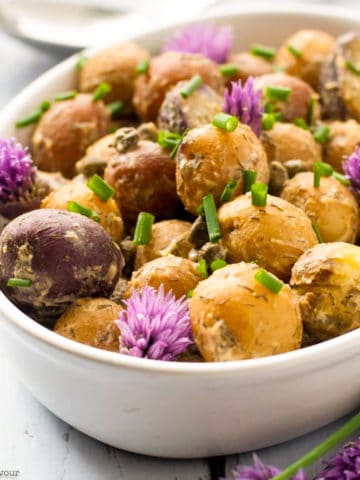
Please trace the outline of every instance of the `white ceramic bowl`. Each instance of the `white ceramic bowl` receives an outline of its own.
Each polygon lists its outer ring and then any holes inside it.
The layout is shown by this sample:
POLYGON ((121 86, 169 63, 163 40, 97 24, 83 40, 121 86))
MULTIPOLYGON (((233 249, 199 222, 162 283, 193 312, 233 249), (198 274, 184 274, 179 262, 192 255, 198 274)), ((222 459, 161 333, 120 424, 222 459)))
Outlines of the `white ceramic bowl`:
MULTIPOLYGON (((47 330, 30 319, 0 294, 1 334, 4 348, 19 377, 37 399, 56 415, 81 431, 111 445, 138 453, 167 457, 195 457, 233 453, 268 446, 294 437, 317 428, 345 414, 358 406, 360 398, 360 329, 327 342, 298 351, 260 359, 207 364, 191 364, 144 360, 99 350, 76 343, 47 330)), ((254 41, 277 45, 291 33, 300 28, 319 28, 336 34, 359 28, 359 21, 350 15, 312 9, 297 11, 231 13, 218 21, 231 25, 237 37, 237 48, 245 49, 254 41)), ((16 97, 0 116, 0 138, 15 135, 14 126, 15 120, 27 113, 44 99, 72 87, 75 79, 74 57, 45 74, 16 97)), ((137 40, 155 50, 171 30, 167 30, 150 34, 137 40)))

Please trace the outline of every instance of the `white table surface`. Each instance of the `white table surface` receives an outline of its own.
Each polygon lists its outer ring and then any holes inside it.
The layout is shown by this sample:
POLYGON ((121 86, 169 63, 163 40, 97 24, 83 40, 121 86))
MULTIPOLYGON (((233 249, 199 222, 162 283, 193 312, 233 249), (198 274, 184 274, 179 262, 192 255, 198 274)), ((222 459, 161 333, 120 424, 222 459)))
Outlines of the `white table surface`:
MULTIPOLYGON (((26 480, 171 480, 211 480, 217 478, 216 470, 220 471, 224 464, 228 473, 239 460, 239 456, 230 456, 225 459, 183 460, 166 460, 140 456, 111 448, 78 432, 57 418, 41 405, 32 396, 15 378, 11 367, 0 349, 0 475, 2 470, 18 471, 17 479, 26 480)), ((4 106, 12 97, 33 79, 66 56, 63 52, 43 51, 27 46, 0 33, 0 108, 4 106)), ((296 459, 318 443, 339 426, 339 421, 313 433, 287 443, 257 452, 264 461, 283 467, 296 459)), ((243 462, 249 462, 251 454, 245 454, 240 456, 243 462)))

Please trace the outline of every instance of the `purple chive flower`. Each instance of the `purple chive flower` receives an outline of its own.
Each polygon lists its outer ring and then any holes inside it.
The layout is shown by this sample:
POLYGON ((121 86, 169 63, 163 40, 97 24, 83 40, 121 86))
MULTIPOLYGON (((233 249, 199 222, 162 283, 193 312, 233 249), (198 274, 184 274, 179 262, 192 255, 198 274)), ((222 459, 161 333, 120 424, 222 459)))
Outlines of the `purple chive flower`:
POLYGON ((233 42, 233 36, 229 27, 221 27, 211 24, 206 25, 202 24, 195 24, 185 28, 178 33, 165 44, 163 48, 163 52, 170 51, 175 51, 189 53, 199 53, 218 63, 222 63, 226 62, 230 50, 233 42))
POLYGON ((33 165, 33 162, 27 148, 23 146, 14 139, 0 139, 0 201, 2 202, 15 201, 21 199, 24 195, 31 187, 34 181, 36 169, 33 165))
POLYGON ((140 292, 133 289, 130 299, 124 302, 126 308, 119 313, 119 319, 115 321, 121 332, 120 341, 120 353, 145 358, 161 360, 174 360, 176 356, 184 351, 187 346, 193 343, 191 331, 188 302, 184 297, 177 300, 171 291, 165 295, 163 285, 160 285, 159 291, 147 286, 140 292))
POLYGON ((358 145, 350 156, 345 157, 345 161, 343 163, 343 168, 346 175, 352 183, 350 188, 357 196, 360 200, 360 149, 358 145))
POLYGON ((325 466, 324 470, 315 477, 316 480, 360 480, 360 437, 356 440, 349 443, 335 454, 335 456, 329 461, 324 461, 322 462, 325 466))
POLYGON ((231 88, 226 89, 224 97, 223 110, 224 112, 237 117, 241 122, 249 125, 257 136, 259 136, 261 132, 261 122, 264 109, 261 105, 261 91, 254 90, 254 78, 249 76, 243 87, 241 81, 235 82, 231 82, 231 88))
MULTIPOLYGON (((269 480, 281 472, 279 469, 271 465, 264 465, 256 454, 253 455, 254 466, 250 466, 238 465, 232 472, 232 476, 221 480, 269 480)), ((291 480, 308 480, 305 474, 301 469, 291 480)))

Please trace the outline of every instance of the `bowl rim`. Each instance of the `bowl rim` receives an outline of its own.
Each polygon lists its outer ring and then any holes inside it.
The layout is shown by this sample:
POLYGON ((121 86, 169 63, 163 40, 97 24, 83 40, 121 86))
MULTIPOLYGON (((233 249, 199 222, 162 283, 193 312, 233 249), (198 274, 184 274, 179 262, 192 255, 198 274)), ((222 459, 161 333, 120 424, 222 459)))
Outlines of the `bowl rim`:
MULTIPOLYGON (((21 333, 50 347, 86 360, 118 368, 122 367, 133 370, 191 376, 201 374, 214 375, 230 373, 249 373, 262 370, 280 371, 285 368, 291 370, 294 374, 298 367, 303 371, 307 369, 316 367, 320 368, 324 361, 328 364, 338 362, 346 357, 359 355, 360 333, 360 328, 324 342, 293 351, 270 356, 252 359, 221 362, 173 362, 140 358, 95 348, 66 338, 46 328, 32 319, 19 309, 0 290, 0 314, 10 325, 0 325, 4 328, 13 328, 16 333, 21 333)), ((275 5, 271 7, 258 5, 228 9, 223 13, 207 14, 202 17, 201 21, 224 21, 234 15, 241 16, 260 14, 298 15, 308 17, 316 15, 325 19, 339 18, 346 20, 360 19, 360 15, 338 6, 325 6, 311 5, 299 3, 295 5, 275 5)), ((56 65, 41 75, 18 93, 5 107, 0 114, 0 129, 8 124, 12 109, 21 104, 24 96, 31 94, 33 90, 38 91, 42 85, 48 85, 50 78, 57 78, 61 72, 70 68, 78 54, 75 54, 56 65)), ((138 39, 168 30, 169 26, 146 30, 143 35, 137 35, 130 39, 138 39)), ((173 27, 199 22, 199 18, 190 21, 174 23, 173 27)), ((97 49, 90 48, 84 51, 92 53, 97 49)))

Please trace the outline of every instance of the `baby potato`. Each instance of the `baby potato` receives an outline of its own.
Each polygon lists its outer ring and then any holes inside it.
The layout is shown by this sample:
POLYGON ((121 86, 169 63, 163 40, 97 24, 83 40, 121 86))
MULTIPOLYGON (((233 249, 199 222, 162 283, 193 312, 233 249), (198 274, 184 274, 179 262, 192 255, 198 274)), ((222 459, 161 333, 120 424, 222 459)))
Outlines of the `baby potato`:
POLYGON ((221 194, 229 181, 236 180, 239 184, 232 194, 235 196, 243 192, 243 178, 245 170, 255 170, 257 174, 257 181, 267 183, 269 179, 269 169, 265 151, 257 137, 248 126, 240 123, 233 132, 227 132, 210 124, 192 130, 186 135, 181 144, 176 157, 176 184, 178 194, 185 208, 195 216, 197 207, 201 204, 203 197, 213 193, 216 204, 219 204, 221 194))
POLYGON ((298 174, 287 182, 284 189, 281 194, 281 198, 302 209, 310 219, 318 228, 321 237, 324 242, 344 242, 355 243, 359 229, 359 208, 356 200, 352 193, 343 185, 333 177, 321 177, 320 186, 314 188, 314 174, 310 172, 297 173, 298 174))
POLYGON ((256 261, 257 264, 285 281, 289 279, 292 266, 303 253, 318 242, 309 219, 301 209, 280 198, 268 195, 266 207, 257 207, 252 205, 251 194, 247 193, 221 206, 218 212, 218 218, 221 230, 223 247, 227 250, 227 261, 231 263, 256 261))
POLYGON ((102 176, 105 168, 111 159, 114 154, 114 149, 113 147, 115 138, 115 134, 113 133, 104 136, 92 144, 87 148, 84 156, 77 162, 75 167, 77 173, 87 175, 85 176, 90 176, 96 173, 102 176))
POLYGON ((105 102, 121 101, 125 103, 121 113, 127 114, 133 112, 132 100, 135 81, 138 75, 136 71, 138 65, 141 61, 150 59, 149 52, 133 42, 116 44, 101 50, 87 60, 80 72, 79 77, 79 89, 83 92, 92 93, 101 83, 106 82, 111 86, 111 90, 104 98, 105 102))
POLYGON ((275 58, 275 62, 278 66, 282 67, 287 74, 296 76, 308 83, 316 90, 319 88, 319 79, 321 68, 331 50, 333 49, 335 43, 335 39, 331 34, 318 30, 303 29, 296 32, 286 39, 279 49, 275 58))
POLYGON ((320 341, 332 338, 360 327, 360 247, 342 242, 322 243, 315 246, 303 254, 295 264, 293 268, 290 283, 298 299, 301 315, 305 330, 315 339, 320 341))
POLYGON ((204 83, 210 86, 217 92, 222 92, 223 84, 222 79, 216 64, 207 58, 199 54, 194 54, 170 51, 152 58, 148 69, 146 73, 139 76, 135 84, 135 91, 133 100, 136 112, 142 121, 155 121, 166 93, 169 89, 181 80, 189 80, 195 75, 200 75, 204 83))
POLYGON ((297 118, 302 118, 307 120, 310 106, 310 102, 314 99, 313 117, 313 121, 319 120, 321 111, 320 105, 315 92, 307 83, 300 79, 283 73, 272 73, 255 78, 254 85, 256 89, 262 91, 264 103, 265 102, 269 101, 266 94, 267 87, 290 88, 290 93, 287 99, 283 101, 278 100, 273 102, 276 109, 278 111, 282 114, 282 119, 286 122, 292 122, 297 118))
POLYGON ((34 315, 40 321, 46 322, 53 317, 60 316, 74 300, 84 297, 109 296, 113 290, 120 276, 123 265, 123 258, 120 250, 101 226, 83 215, 52 209, 39 209, 19 216, 6 226, 0 236, 0 286, 9 299, 26 312, 34 315), (18 278, 28 280, 30 284, 26 287, 8 286, 7 281, 11 278, 18 278))
POLYGON ((315 161, 321 160, 321 148, 315 140, 310 132, 293 124, 276 122, 271 130, 263 131, 261 137, 262 144, 265 148, 269 163, 276 161, 286 165, 289 160, 300 160, 303 164, 305 169, 311 170, 315 161))
POLYGON ((31 148, 34 162, 40 169, 51 172, 60 171, 65 177, 72 178, 75 174, 75 164, 85 153, 88 146, 107 133, 110 125, 110 114, 102 101, 94 102, 91 95, 85 94, 78 94, 75 98, 68 100, 53 103, 48 111, 44 113, 33 134, 31 141, 31 148))
POLYGON ((159 144, 153 142, 140 140, 136 146, 122 153, 117 153, 105 168, 104 175, 104 180, 115 189, 115 199, 121 211, 125 222, 135 223, 138 215, 142 210, 163 218, 172 217, 179 203, 176 192, 175 177, 175 162, 169 158, 169 154, 161 148, 159 144))
POLYGON ((181 134, 188 128, 193 128, 201 126, 211 122, 215 114, 222 110, 223 98, 210 87, 207 85, 202 85, 187 98, 182 97, 181 92, 187 82, 183 81, 178 83, 166 94, 165 98, 160 107, 158 118, 158 128, 181 134))
POLYGON ((360 145, 360 123, 352 119, 345 121, 333 121, 326 123, 330 129, 330 133, 326 141, 323 146, 323 161, 331 164, 336 171, 343 172, 342 164, 344 160, 344 156, 350 156, 353 152, 356 146, 360 145))
POLYGON ((242 52, 238 53, 234 53, 229 55, 228 63, 237 67, 237 72, 230 76, 225 77, 228 84, 232 81, 242 80, 240 81, 245 82, 250 76, 255 77, 271 73, 273 73, 273 64, 261 57, 252 54, 247 52, 242 52))
MULTIPOLYGON (((162 250, 168 248, 172 245, 176 244, 181 238, 182 240, 184 234, 190 231, 191 226, 190 222, 174 219, 154 223, 152 227, 152 233, 150 242, 146 245, 137 246, 135 262, 135 270, 138 270, 141 266, 150 261, 162 256, 162 250)), ((189 251, 192 246, 189 242, 189 251)))
POLYGON ((195 343, 206 361, 219 361, 240 360, 268 356, 290 351, 300 348, 302 335, 302 326, 300 313, 293 294, 288 285, 283 285, 279 293, 275 294, 255 280, 255 274, 260 269, 255 265, 242 262, 227 266, 214 272, 209 278, 200 282, 193 292, 193 296, 190 301, 190 318, 195 343))
POLYGON ((85 183, 74 180, 50 194, 42 200, 41 207, 46 208, 63 210, 67 210, 69 202, 74 201, 82 206, 94 211, 100 216, 100 224, 107 232, 111 236, 115 242, 119 243, 122 237, 123 231, 123 221, 117 205, 114 199, 110 198, 105 202, 97 195, 93 191, 89 189, 85 183))
POLYGON ((197 264, 187 259, 170 255, 162 257, 157 258, 145 264, 138 270, 133 272, 127 291, 127 296, 130 296, 132 288, 141 291, 146 285, 158 290, 161 284, 163 284, 165 294, 171 290, 177 299, 185 295, 190 291, 203 279, 197 269, 197 264))
POLYGON ((54 328, 54 332, 72 340, 97 348, 115 352, 119 352, 119 340, 120 332, 114 321, 116 320, 122 307, 106 298, 83 298, 75 301, 63 314, 56 322, 54 328))

